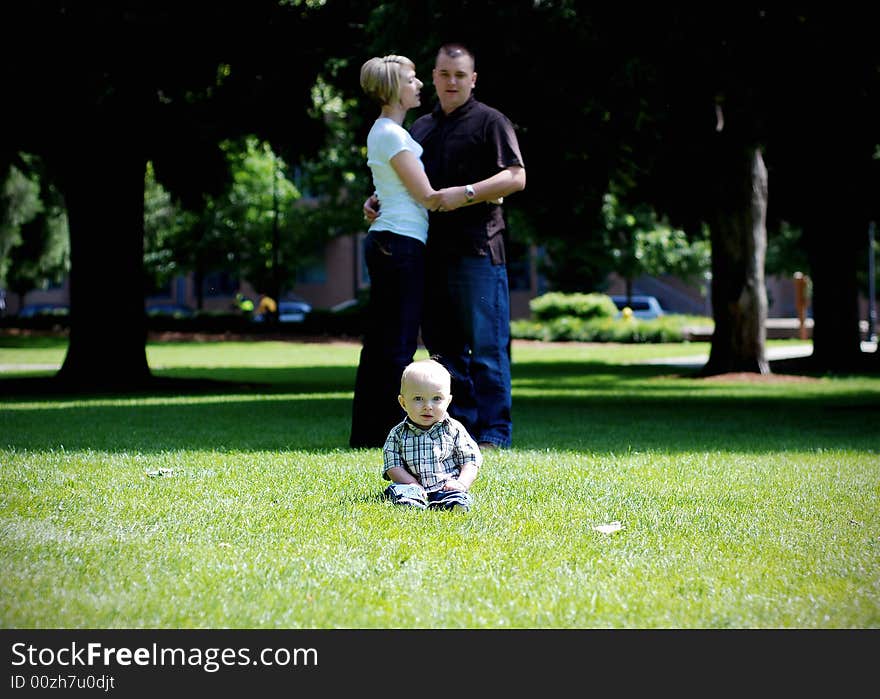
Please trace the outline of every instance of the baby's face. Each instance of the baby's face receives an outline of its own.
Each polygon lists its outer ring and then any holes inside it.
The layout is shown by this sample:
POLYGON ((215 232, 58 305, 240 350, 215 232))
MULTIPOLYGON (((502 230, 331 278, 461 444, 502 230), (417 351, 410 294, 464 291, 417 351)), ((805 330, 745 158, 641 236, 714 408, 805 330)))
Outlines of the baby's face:
POLYGON ((442 381, 429 378, 419 379, 408 379, 402 389, 399 399, 400 404, 414 423, 424 428, 429 427, 444 418, 451 400, 451 396, 448 384, 442 381))

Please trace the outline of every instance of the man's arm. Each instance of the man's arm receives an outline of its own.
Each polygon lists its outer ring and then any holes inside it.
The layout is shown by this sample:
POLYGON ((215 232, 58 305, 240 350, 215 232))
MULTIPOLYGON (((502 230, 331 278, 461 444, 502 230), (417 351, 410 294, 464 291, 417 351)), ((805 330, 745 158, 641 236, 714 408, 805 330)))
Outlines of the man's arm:
POLYGON ((526 184, 526 172, 523 166, 510 166, 492 176, 473 185, 476 192, 475 201, 489 201, 508 196, 525 188, 526 184))
POLYGON ((475 194, 474 198, 469 201, 466 194, 464 186, 447 188, 439 192, 439 206, 441 210, 448 211, 467 205, 486 202, 496 202, 511 194, 524 189, 526 184, 526 177, 525 168, 520 166, 511 166, 490 177, 472 184, 475 194))

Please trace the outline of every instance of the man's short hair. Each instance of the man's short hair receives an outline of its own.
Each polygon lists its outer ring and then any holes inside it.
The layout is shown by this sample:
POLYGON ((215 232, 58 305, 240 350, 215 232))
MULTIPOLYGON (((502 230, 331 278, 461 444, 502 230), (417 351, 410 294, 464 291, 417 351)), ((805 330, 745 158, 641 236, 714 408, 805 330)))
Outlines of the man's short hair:
POLYGON ((456 58, 463 55, 469 56, 471 60, 472 66, 475 70, 475 57, 472 51, 462 44, 456 42, 452 42, 441 45, 437 55, 444 54, 451 58, 456 58))

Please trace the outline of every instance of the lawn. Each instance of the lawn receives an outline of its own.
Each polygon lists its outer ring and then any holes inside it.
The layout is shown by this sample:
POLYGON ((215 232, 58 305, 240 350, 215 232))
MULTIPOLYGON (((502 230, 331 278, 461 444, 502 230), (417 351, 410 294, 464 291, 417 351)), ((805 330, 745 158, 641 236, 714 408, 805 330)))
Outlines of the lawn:
POLYGON ((473 490, 476 506, 469 514, 403 511, 381 500, 381 451, 346 448, 358 346, 350 343, 218 342, 149 343, 148 359, 155 375, 229 381, 210 390, 123 396, 9 395, 2 378, 51 374, 66 349, 62 339, 0 337, 0 550, 3 559, 0 628, 227 628, 343 629, 358 628, 692 628, 880 628, 880 376, 751 381, 698 379, 689 368, 643 363, 649 359, 706 353, 707 344, 620 346, 520 343, 513 345, 514 449, 489 453, 473 490))

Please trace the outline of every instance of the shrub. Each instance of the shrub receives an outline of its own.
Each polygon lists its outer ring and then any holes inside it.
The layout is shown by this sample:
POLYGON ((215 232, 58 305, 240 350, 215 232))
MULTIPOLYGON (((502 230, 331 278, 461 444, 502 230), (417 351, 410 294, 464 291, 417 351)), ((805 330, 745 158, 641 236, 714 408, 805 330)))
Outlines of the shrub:
POLYGON ((534 317, 530 320, 515 320, 511 322, 511 338, 546 341, 559 341, 643 343, 680 342, 690 339, 686 334, 688 326, 699 325, 711 325, 713 319, 679 314, 667 314, 655 319, 621 318, 616 306, 609 296, 599 293, 581 293, 567 294, 559 292, 550 292, 532 300, 529 305, 534 317))
POLYGON ((535 319, 546 321, 563 317, 574 317, 582 319, 613 317, 617 312, 617 308, 608 295, 597 293, 579 293, 567 294, 559 292, 549 292, 531 300, 529 305, 535 319))

